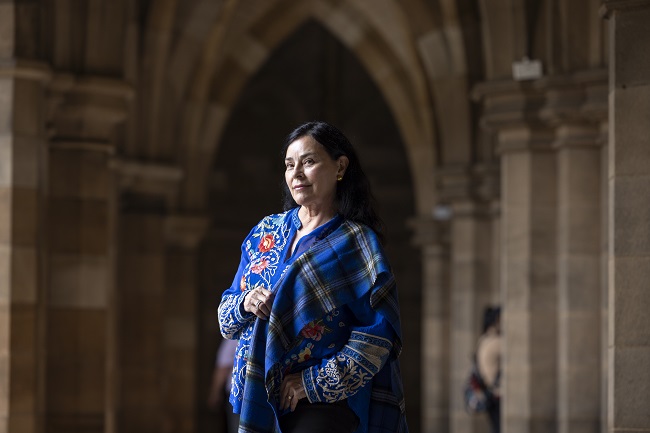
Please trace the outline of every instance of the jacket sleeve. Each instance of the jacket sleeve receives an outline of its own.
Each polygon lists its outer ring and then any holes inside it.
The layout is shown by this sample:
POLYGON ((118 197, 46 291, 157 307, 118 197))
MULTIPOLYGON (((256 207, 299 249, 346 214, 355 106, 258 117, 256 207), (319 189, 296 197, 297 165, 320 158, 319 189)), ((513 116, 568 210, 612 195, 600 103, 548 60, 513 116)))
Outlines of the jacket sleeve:
POLYGON ((369 299, 365 299, 352 306, 357 323, 351 327, 351 334, 345 345, 333 356, 317 364, 302 371, 302 380, 308 399, 311 403, 318 402, 336 402, 347 398, 355 394, 361 389, 381 370, 388 360, 393 344, 395 334, 391 326, 383 316, 370 308, 369 299))
POLYGON ((218 309, 218 316, 221 334, 225 339, 239 339, 242 332, 250 322, 252 322, 256 317, 253 313, 247 312, 243 309, 243 303, 245 297, 251 289, 242 282, 242 278, 245 270, 249 263, 248 254, 243 250, 239 267, 230 288, 223 293, 218 309))

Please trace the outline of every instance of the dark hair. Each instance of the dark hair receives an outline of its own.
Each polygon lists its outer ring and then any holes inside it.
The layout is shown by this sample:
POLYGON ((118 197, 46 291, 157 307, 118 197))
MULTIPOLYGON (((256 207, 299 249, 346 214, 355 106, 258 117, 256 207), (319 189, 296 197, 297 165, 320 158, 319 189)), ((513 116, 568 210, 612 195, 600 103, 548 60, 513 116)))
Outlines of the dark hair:
MULTIPOLYGON (((288 147, 295 141, 305 136, 309 136, 322 145, 333 160, 337 160, 341 156, 347 156, 349 163, 342 180, 337 182, 336 197, 339 212, 344 218, 367 225, 375 232, 383 243, 384 239, 384 227, 374 208, 374 201, 369 182, 361 167, 355 151, 347 137, 337 128, 323 121, 312 121, 300 125, 288 135, 282 149, 281 157, 284 161, 288 147)), ((283 200, 283 207, 285 211, 294 208, 297 204, 292 197, 286 182, 282 182, 283 200)))
POLYGON ((497 306, 495 307, 487 307, 484 312, 483 321, 483 326, 482 330, 484 334, 489 328, 497 323, 500 319, 501 308, 497 306))

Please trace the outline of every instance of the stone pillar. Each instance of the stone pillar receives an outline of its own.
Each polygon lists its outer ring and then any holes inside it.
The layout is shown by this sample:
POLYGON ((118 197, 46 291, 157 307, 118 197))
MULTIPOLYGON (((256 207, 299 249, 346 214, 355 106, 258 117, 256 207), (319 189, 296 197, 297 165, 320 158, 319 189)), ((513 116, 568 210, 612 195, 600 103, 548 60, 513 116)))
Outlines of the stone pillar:
POLYGON ((601 159, 598 129, 592 125, 565 125, 558 128, 556 144, 558 148, 558 284, 559 294, 558 313, 559 317, 558 416, 560 433, 589 433, 597 431, 600 424, 600 371, 601 275, 600 236, 601 232, 600 209, 600 193, 601 159))
POLYGON ((556 432, 557 392, 557 340, 556 233, 557 196, 556 177, 556 156, 550 147, 552 136, 547 130, 523 125, 501 133, 502 187, 502 270, 504 309, 502 329, 505 337, 503 368, 502 428, 505 433, 556 432))
MULTIPOLYGON (((20 432, 29 433, 42 431, 43 397, 43 374, 41 361, 44 355, 43 335, 44 331, 43 315, 44 311, 43 258, 40 253, 44 235, 43 226, 44 222, 43 171, 46 167, 45 144, 45 87, 50 78, 49 67, 41 64, 5 58, 0 69, 0 432, 20 432)), ((14 29, 13 2, 0 3, 0 27, 14 29)), ((0 57, 8 54, 0 51, 0 57)))
POLYGON ((493 242, 492 233, 493 227, 489 212, 489 204, 477 196, 478 178, 470 167, 446 167, 441 169, 442 189, 442 198, 451 203, 450 238, 450 339, 455 343, 450 346, 450 396, 451 432, 460 432, 487 431, 487 423, 484 417, 474 417, 467 413, 462 396, 462 388, 470 369, 478 338, 480 334, 484 308, 492 303, 490 248, 493 242))
POLYGON ((593 129, 589 135, 598 134, 590 140, 598 144, 600 159, 600 167, 599 188, 600 204, 599 215, 600 223, 599 238, 600 242, 599 249, 599 279, 600 295, 599 318, 600 338, 599 369, 600 383, 599 432, 607 432, 607 397, 608 375, 607 367, 608 315, 608 234, 608 179, 607 175, 608 159, 607 131, 608 127, 608 71, 604 69, 596 69, 576 74, 576 80, 584 87, 585 97, 579 111, 583 119, 588 120, 593 129))
POLYGON ((166 217, 165 226, 167 249, 165 257, 165 285, 163 327, 162 368, 164 420, 161 432, 178 433, 194 433, 197 429, 195 424, 197 407, 205 404, 197 392, 198 336, 199 265, 198 248, 208 229, 209 219, 197 216, 174 215, 166 217))
POLYGON ((482 124, 495 134, 501 162, 501 273, 503 306, 502 329, 504 340, 501 417, 504 433, 553 432, 557 431, 557 267, 557 169, 556 154, 552 146, 554 134, 539 118, 539 112, 544 102, 544 93, 531 82, 488 82, 477 86, 474 94, 483 101, 482 124))
POLYGON ((112 236, 111 216, 113 208, 112 173, 108 166, 110 148, 102 149, 85 148, 77 142, 72 148, 55 141, 50 148, 50 194, 48 218, 49 248, 48 273, 47 360, 46 364, 47 431, 60 432, 81 429, 104 431, 109 381, 108 371, 111 298, 113 289, 112 236))
POLYGON ((609 371, 608 432, 650 432, 650 313, 650 292, 647 287, 650 276, 650 149, 648 138, 650 134, 650 52, 647 48, 650 43, 650 1, 605 0, 602 10, 609 19, 610 60, 609 117, 609 240, 609 371))
MULTIPOLYGON (((166 364, 177 362, 182 367, 188 361, 167 356, 173 348, 186 346, 188 342, 181 343, 175 340, 183 337, 183 325, 187 329, 185 314, 180 314, 184 306, 176 306, 179 310, 167 320, 168 293, 176 285, 166 279, 177 272, 167 267, 177 267, 167 257, 168 241, 175 245, 182 236, 165 214, 175 205, 182 172, 175 167, 141 163, 116 159, 111 163, 116 172, 121 207, 118 222, 117 302, 119 358, 117 363, 119 373, 116 400, 119 416, 116 431, 123 433, 150 431, 165 432, 175 427, 178 413, 169 413, 169 394, 173 392, 186 396, 188 391, 169 388, 179 382, 168 379, 164 374, 174 367, 166 364), (181 329, 168 328, 175 320, 181 325, 181 329)), ((179 351, 183 356, 187 357, 186 351, 179 351)))
POLYGON ((114 282, 114 248, 116 207, 114 178, 110 163, 116 144, 115 127, 125 119, 126 103, 131 91, 124 83, 99 77, 86 76, 82 78, 61 74, 54 76, 50 86, 50 137, 48 161, 47 281, 48 295, 45 369, 46 375, 46 431, 51 432, 88 431, 113 431, 114 423, 115 343, 113 329, 115 321, 114 282))
POLYGON ((422 370, 422 425, 421 432, 449 432, 449 338, 450 334, 449 317, 449 255, 447 238, 448 236, 446 223, 431 219, 417 219, 410 222, 414 234, 412 243, 421 249, 422 255, 422 370))
POLYGON ((578 76, 569 76, 546 79, 546 103, 540 115, 555 131, 555 145, 558 157, 558 225, 557 230, 558 272, 558 429, 560 433, 596 432, 599 428, 601 401, 601 293, 602 289, 601 222, 602 193, 601 182, 601 150, 602 144, 600 128, 605 112, 596 107, 605 105, 605 99, 599 101, 588 91, 607 82, 604 70, 584 71, 578 76))
POLYGON ((156 213, 130 212, 120 214, 119 225, 118 273, 117 278, 119 319, 117 337, 119 344, 119 358, 118 362, 119 382, 117 399, 119 418, 117 431, 125 433, 148 431, 163 431, 164 409, 164 395, 162 378, 164 344, 165 268, 164 217, 156 213))

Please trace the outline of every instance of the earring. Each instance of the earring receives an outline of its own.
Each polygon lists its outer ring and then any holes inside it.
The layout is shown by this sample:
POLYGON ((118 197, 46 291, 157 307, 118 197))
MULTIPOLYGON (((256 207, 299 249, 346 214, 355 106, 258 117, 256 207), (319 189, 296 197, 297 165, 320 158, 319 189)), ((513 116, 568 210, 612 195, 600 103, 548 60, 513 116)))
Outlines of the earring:
POLYGON ((342 175, 337 175, 337 181, 342 181, 343 177, 342 175))

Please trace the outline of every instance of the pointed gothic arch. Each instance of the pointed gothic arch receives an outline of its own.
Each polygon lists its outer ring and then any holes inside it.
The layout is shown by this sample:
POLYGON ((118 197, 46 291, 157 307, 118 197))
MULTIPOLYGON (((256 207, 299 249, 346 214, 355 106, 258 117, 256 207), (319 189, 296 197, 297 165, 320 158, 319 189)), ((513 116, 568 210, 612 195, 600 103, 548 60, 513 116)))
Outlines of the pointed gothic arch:
MULTIPOLYGON (((209 168, 204 161, 216 151, 221 133, 234 103, 245 84, 280 42, 306 21, 312 19, 318 21, 358 57, 381 91, 392 111, 404 140, 412 169, 418 214, 428 215, 435 202, 431 187, 435 184, 435 132, 426 80, 416 52, 399 52, 394 49, 395 44, 385 37, 385 32, 376 26, 382 21, 369 19, 372 9, 361 11, 350 6, 334 7, 325 1, 313 0, 287 10, 285 2, 277 2, 236 29, 228 31, 216 24, 206 39, 196 75, 188 77, 189 84, 180 134, 180 141, 187 144, 186 164, 200 169, 187 174, 185 189, 185 206, 202 208, 206 197, 205 177, 209 168), (217 46, 221 49, 218 59, 214 54, 217 46)), ((395 20, 404 19, 397 7, 388 1, 387 5, 394 8, 395 20)))

